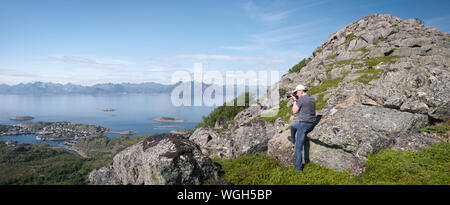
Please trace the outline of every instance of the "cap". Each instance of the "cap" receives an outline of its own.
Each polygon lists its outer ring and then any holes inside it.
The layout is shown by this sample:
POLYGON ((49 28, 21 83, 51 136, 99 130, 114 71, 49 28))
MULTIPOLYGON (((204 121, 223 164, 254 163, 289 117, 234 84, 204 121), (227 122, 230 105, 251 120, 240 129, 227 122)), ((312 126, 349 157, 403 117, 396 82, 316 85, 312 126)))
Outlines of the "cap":
POLYGON ((307 90, 306 87, 300 84, 296 86, 295 90, 292 91, 292 93, 300 90, 306 91, 307 90))

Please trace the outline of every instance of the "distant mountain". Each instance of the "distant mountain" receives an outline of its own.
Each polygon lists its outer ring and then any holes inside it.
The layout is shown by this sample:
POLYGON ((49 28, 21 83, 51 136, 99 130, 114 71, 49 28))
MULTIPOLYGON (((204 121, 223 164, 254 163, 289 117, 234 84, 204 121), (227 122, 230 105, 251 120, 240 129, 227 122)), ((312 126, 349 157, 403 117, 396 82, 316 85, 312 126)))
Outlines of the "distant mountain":
MULTIPOLYGON (((140 83, 124 83, 116 84, 110 83, 96 84, 92 86, 85 86, 68 83, 69 84, 65 84, 46 82, 35 82, 33 83, 21 83, 16 85, 12 85, 0 84, 0 94, 9 94, 32 95, 50 95, 73 94, 150 94, 167 93, 171 93, 173 89, 181 84, 183 82, 179 82, 174 84, 166 85, 152 82, 140 83)), ((212 84, 202 84, 203 91, 212 84)), ((194 87, 194 82, 190 82, 193 90, 194 87)), ((246 86, 246 90, 248 90, 248 86, 246 86)))
POLYGON ((43 82, 35 82, 33 83, 21 83, 16 85, 12 85, 0 84, 0 94, 29 94, 33 95, 50 94, 117 94, 140 93, 170 93, 172 89, 179 85, 181 82, 171 85, 165 85, 151 82, 147 83, 143 83, 135 84, 129 83, 111 84, 113 83, 96 84, 92 86, 85 86, 72 84, 70 83, 66 84, 43 82))

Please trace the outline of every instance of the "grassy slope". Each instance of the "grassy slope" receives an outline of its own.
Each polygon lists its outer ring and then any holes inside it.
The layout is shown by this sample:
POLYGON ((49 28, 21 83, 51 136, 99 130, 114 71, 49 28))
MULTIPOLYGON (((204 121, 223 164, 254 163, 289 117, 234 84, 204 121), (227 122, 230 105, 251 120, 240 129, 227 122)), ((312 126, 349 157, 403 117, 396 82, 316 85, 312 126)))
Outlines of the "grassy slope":
POLYGON ((89 152, 89 158, 82 158, 59 149, 56 149, 46 145, 19 144, 14 147, 8 146, 3 142, 0 142, 0 184, 63 184, 72 185, 85 184, 89 173, 94 169, 110 163, 115 153, 146 138, 147 136, 141 136, 139 137, 132 137, 110 138, 104 139, 100 137, 93 139, 93 143, 88 143, 89 147, 82 147, 85 149, 93 149, 102 146, 102 150, 106 150, 109 148, 114 148, 115 152, 99 152, 93 151, 89 152))
POLYGON ((435 145, 420 152, 401 152, 388 149, 377 154, 371 155, 366 163, 366 171, 359 176, 353 177, 344 172, 339 172, 325 168, 313 163, 306 164, 303 171, 299 172, 294 172, 292 165, 283 167, 278 165, 278 160, 265 154, 252 154, 240 157, 236 159, 221 159, 215 158, 213 160, 221 165, 225 172, 222 178, 232 184, 243 185, 323 185, 372 184, 437 184, 450 185, 450 154, 449 156, 450 143, 443 143, 435 145))

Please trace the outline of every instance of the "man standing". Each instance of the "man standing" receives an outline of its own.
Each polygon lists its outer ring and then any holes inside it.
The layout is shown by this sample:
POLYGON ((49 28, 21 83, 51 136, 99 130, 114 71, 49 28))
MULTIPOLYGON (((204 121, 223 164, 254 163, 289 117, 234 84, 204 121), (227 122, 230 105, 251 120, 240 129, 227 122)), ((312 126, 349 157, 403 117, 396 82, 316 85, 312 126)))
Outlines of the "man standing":
POLYGON ((293 109, 292 107, 293 114, 299 113, 299 122, 290 125, 291 129, 291 135, 289 138, 290 141, 295 144, 295 154, 296 158, 295 163, 295 170, 303 170, 302 163, 302 149, 306 135, 309 132, 313 129, 315 120, 316 120, 315 109, 316 109, 315 100, 312 96, 307 93, 307 89, 302 85, 298 85, 293 92, 293 96, 291 96, 291 99, 294 100, 293 109), (297 137, 295 140, 295 135, 297 132, 297 137))

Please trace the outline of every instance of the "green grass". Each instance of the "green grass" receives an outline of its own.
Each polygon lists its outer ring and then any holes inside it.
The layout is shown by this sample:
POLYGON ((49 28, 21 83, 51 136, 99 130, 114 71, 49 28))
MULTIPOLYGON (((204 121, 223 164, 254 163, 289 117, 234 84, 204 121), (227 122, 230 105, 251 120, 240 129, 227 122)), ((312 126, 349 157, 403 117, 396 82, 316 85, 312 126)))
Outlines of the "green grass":
POLYGON ((450 120, 447 120, 443 123, 434 125, 425 127, 419 130, 421 131, 431 133, 445 133, 449 131, 450 131, 450 120))
MULTIPOLYGON (((326 64, 325 66, 327 69, 327 73, 328 73, 335 67, 342 67, 347 65, 352 64, 356 61, 360 60, 360 61, 364 62, 365 65, 369 67, 373 67, 381 63, 393 63, 397 62, 393 59, 401 57, 399 56, 383 56, 381 57, 372 58, 364 59, 350 59, 338 61, 334 63, 326 64)), ((365 58, 369 53, 367 53, 361 58, 365 58)))
POLYGON ((349 175, 346 173, 341 173, 310 163, 304 167, 304 171, 295 173, 292 166, 283 167, 278 165, 279 161, 275 158, 264 154, 250 154, 234 159, 220 159, 216 158, 212 160, 221 165, 225 172, 223 179, 232 184, 239 185, 282 185, 309 184, 340 184, 344 181, 349 180, 349 175))
POLYGON ((369 69, 359 70, 353 73, 358 74, 364 74, 357 78, 358 79, 353 80, 353 82, 359 82, 367 85, 368 83, 374 79, 376 79, 380 77, 380 74, 385 70, 381 69, 375 69, 367 68, 369 69))
POLYGON ((175 120, 175 118, 169 117, 161 117, 161 119, 166 120, 175 120))
POLYGON ((279 162, 276 158, 263 154, 251 154, 240 157, 236 159, 224 159, 214 158, 213 160, 221 165, 225 172, 222 178, 232 184, 239 185, 331 185, 379 184, 381 185, 388 184, 397 184, 401 185, 418 184, 431 184, 450 185, 450 155, 449 155, 450 143, 444 143, 444 142, 418 152, 401 152, 388 149, 376 154, 369 156, 368 160, 365 164, 367 170, 359 176, 351 177, 348 173, 335 171, 318 165, 313 163, 306 164, 302 172, 294 172, 293 166, 280 166, 279 162))
POLYGON ((391 150, 386 150, 378 154, 371 155, 366 163, 366 171, 358 177, 354 179, 354 183, 359 184, 431 184, 450 185, 450 154, 449 156, 450 143, 442 143, 434 145, 420 152, 402 152, 391 150))
POLYGON ((358 70, 353 73, 358 74, 378 74, 383 72, 385 70, 381 69, 375 69, 367 68, 369 69, 359 70, 358 70))
POLYGON ((380 77, 377 75, 371 75, 365 74, 363 75, 362 75, 356 79, 352 81, 354 82, 358 82, 362 83, 366 85, 371 81, 380 77))
POLYGON ((384 42, 388 40, 389 39, 381 37, 379 38, 378 39, 378 40, 384 42))
POLYGON ((300 72, 301 69, 307 65, 308 61, 307 59, 302 59, 299 63, 293 66, 289 71, 289 73, 296 72, 300 72))
POLYGON ((360 52, 366 53, 370 51, 365 47, 362 48, 356 49, 351 50, 351 52, 357 52, 362 51, 360 52))
POLYGON ((338 67, 342 67, 349 64, 354 63, 352 62, 359 60, 357 59, 347 59, 345 60, 341 60, 334 63, 326 64, 325 66, 327 69, 327 73, 329 73, 334 67, 334 66, 338 67))
POLYGON ((399 58, 401 56, 384 56, 380 57, 366 59, 363 59, 363 61, 367 63, 367 66, 372 67, 378 65, 378 64, 383 62, 384 63, 395 63, 395 58, 399 58))
POLYGON ((333 54, 335 55, 331 55, 326 58, 326 60, 334 60, 337 56, 337 54, 333 54))
POLYGON ((326 106, 326 104, 329 99, 330 98, 326 98, 323 96, 327 93, 325 92, 324 92, 320 94, 319 93, 318 98, 316 102, 316 112, 322 109, 326 106))
POLYGON ((322 84, 318 86, 314 87, 307 92, 312 95, 324 92, 325 91, 330 87, 337 87, 340 82, 345 78, 348 73, 348 71, 341 76, 337 78, 333 79, 327 79, 323 80, 322 84))

